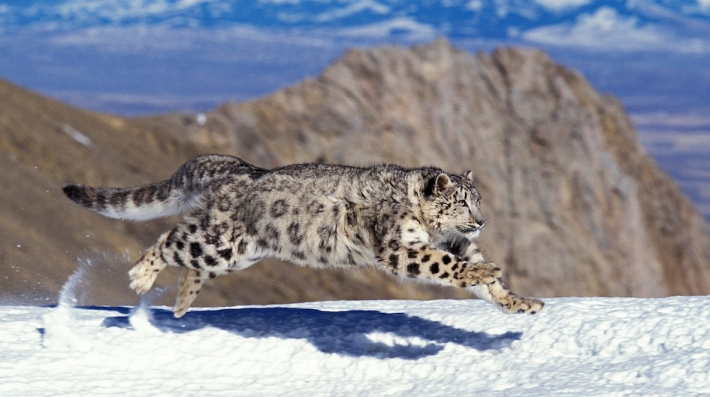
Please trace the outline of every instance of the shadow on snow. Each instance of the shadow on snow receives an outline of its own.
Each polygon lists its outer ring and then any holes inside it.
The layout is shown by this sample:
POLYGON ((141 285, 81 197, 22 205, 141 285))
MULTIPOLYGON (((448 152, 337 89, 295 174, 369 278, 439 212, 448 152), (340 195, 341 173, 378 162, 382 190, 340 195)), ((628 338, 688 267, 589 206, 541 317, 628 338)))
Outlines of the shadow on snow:
MULTIPOLYGON (((305 339, 321 352, 355 356, 368 356, 382 358, 416 359, 436 354, 444 349, 446 343, 453 343, 478 350, 497 350, 507 347, 522 336, 522 332, 509 332, 499 335, 490 335, 484 332, 476 332, 459 329, 441 323, 402 313, 385 313, 371 310, 325 311, 312 309, 275 307, 271 308, 246 308, 191 311, 179 319, 174 318, 172 312, 161 309, 152 309, 152 324, 163 332, 184 333, 210 327, 225 330, 244 337, 252 338, 273 337, 282 338, 305 339)), ((104 327, 131 328, 129 314, 125 315, 106 318, 103 322, 104 327)))

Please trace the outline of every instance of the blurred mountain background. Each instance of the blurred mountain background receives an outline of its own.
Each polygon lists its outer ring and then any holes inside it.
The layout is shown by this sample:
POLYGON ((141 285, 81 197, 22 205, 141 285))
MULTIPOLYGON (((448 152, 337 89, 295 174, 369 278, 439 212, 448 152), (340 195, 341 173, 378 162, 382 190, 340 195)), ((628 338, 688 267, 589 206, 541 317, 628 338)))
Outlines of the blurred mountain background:
MULTIPOLYGON (((602 1, 580 0, 497 1, 202 1, 0 1, 0 77, 8 81, 0 83, 0 180, 0 298, 4 302, 33 303, 52 302, 64 281, 78 265, 86 274, 85 303, 133 304, 125 270, 175 219, 136 223, 107 220, 72 206, 57 190, 67 182, 124 187, 168 178, 184 161, 206 152, 231 153, 268 168, 294 162, 320 161, 362 164, 385 161, 409 165, 432 164, 455 171, 475 169, 492 222, 483 237, 488 253, 506 269, 506 280, 518 291, 540 296, 573 295, 660 296, 672 294, 706 294, 710 289, 707 230, 701 215, 710 217, 710 22, 708 1, 602 1), (542 48, 549 56, 534 50, 495 49, 502 45, 542 48)), ((464 297, 456 290, 399 283, 375 272, 313 271, 288 264, 260 264, 235 276, 222 278, 206 289, 196 304, 272 303, 324 299, 351 299, 464 297)), ((156 295, 156 302, 170 304, 174 290, 156 295)), ((161 285, 172 285, 175 274, 161 277, 161 285)))
POLYGON ((645 147, 710 220, 710 70, 710 4, 709 0, 441 0, 437 1, 365 0, 285 0, 236 1, 214 0, 110 0, 97 2, 82 0, 0 1, 0 78, 82 108, 127 116, 133 116, 177 111, 206 112, 227 100, 239 102, 263 96, 317 74, 351 47, 369 47, 385 43, 407 45, 429 42, 445 36, 456 46, 470 52, 491 52, 496 46, 507 45, 541 48, 556 61, 583 74, 597 90, 615 95, 631 115, 645 147))

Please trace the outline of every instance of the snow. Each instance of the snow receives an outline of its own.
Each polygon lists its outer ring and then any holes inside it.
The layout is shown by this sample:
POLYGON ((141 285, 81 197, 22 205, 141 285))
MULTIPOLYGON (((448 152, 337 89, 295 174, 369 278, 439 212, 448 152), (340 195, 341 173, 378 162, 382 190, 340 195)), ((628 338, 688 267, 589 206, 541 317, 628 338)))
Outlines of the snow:
POLYGON ((86 147, 91 148, 93 147, 93 143, 89 137, 80 132, 70 125, 64 123, 61 130, 73 138, 72 139, 86 147))
POLYGON ((434 396, 467 395, 511 396, 694 395, 710 392, 710 297, 676 297, 659 299, 611 298, 559 298, 546 300, 547 308, 535 316, 502 314, 490 304, 477 300, 320 302, 289 305, 193 309, 182 319, 174 319, 166 307, 72 307, 67 298, 57 307, 0 306, 0 396, 75 395, 127 395, 138 396, 173 395, 269 395, 294 396, 349 395, 434 396))

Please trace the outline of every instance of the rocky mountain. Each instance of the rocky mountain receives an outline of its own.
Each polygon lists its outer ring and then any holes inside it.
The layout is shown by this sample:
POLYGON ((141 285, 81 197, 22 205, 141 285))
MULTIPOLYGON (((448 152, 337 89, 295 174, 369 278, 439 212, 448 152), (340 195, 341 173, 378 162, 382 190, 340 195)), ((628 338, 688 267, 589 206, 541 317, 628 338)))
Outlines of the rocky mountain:
MULTIPOLYGON (((201 153, 215 152, 236 155, 259 166, 271 167, 298 162, 331 162, 360 165, 391 161, 405 166, 434 165, 456 172, 473 169, 489 220, 481 239, 489 256, 504 268, 506 281, 518 292, 544 297, 576 295, 659 296, 710 292, 710 240, 705 222, 668 176, 644 153, 624 109, 614 98, 597 93, 580 75, 557 65, 540 51, 505 48, 475 56, 451 47, 447 41, 439 40, 429 45, 407 49, 393 46, 349 51, 319 76, 252 102, 224 104, 202 118, 178 114, 136 119, 123 119, 74 109, 7 84, 0 85, 0 160, 6 172, 0 174, 0 193, 1 287, 4 298, 34 295, 52 300, 80 257, 87 303, 136 303, 127 287, 128 253, 134 261, 173 220, 139 223, 109 220, 72 205, 60 195, 59 187, 67 182, 120 186, 141 184, 166 178, 184 161, 201 153)), ((197 305, 284 302, 325 299, 426 298, 465 296, 452 289, 398 283, 374 271, 356 272, 316 271, 283 263, 265 263, 212 283, 198 299, 197 305)), ((155 299, 169 304, 175 293, 169 290, 155 299)), ((174 276, 160 278, 162 286, 174 283, 174 276)))
MULTIPOLYGON (((141 119, 127 119, 84 111, 41 96, 0 80, 0 170, 0 250, 0 304, 40 304, 56 302, 60 290, 72 273, 79 270, 78 282, 72 284, 80 304, 138 304, 138 299, 129 289, 127 272, 130 266, 159 235, 177 222, 176 218, 137 223, 107 219, 79 208, 61 195, 61 186, 71 182, 109 186, 141 185, 168 178, 184 162, 201 154, 214 152, 247 154, 248 145, 237 151, 231 146, 222 146, 198 126, 196 117, 178 114, 141 119)), ((318 271, 282 263, 273 265, 264 261, 234 277, 218 279, 203 289, 197 305, 263 304, 331 299, 425 298, 465 296, 456 290, 397 283, 388 277, 373 271, 358 272, 318 271)), ((169 269, 156 283, 169 289, 152 295, 153 303, 170 305, 174 302, 177 271, 169 269)), ((278 162, 266 158, 260 164, 274 164, 278 162)))

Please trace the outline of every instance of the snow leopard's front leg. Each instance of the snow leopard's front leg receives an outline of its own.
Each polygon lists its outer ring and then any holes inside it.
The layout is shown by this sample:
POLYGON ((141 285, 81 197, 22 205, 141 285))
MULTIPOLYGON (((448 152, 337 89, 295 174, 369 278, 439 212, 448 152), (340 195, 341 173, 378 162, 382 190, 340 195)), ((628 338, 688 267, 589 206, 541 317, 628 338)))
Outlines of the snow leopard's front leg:
POLYGON ((525 313, 534 314, 543 308, 544 303, 534 298, 519 297, 507 289, 500 279, 501 271, 494 263, 488 262, 477 247, 466 246, 469 259, 481 259, 477 262, 463 260, 460 256, 423 242, 410 242, 408 246, 397 249, 385 249, 379 259, 380 263, 390 271, 399 276, 420 279, 430 282, 464 288, 475 294, 480 298, 495 304, 504 311, 510 313, 525 313))
POLYGON ((489 302, 496 304, 503 311, 509 313, 525 313, 534 314, 540 311, 544 306, 544 302, 535 298, 518 296, 509 290, 499 278, 493 282, 488 284, 479 284, 466 287, 466 290, 473 293, 480 298, 489 302))
MULTIPOLYGON (((544 307, 544 303, 538 299, 519 296, 513 293, 508 289, 499 277, 493 283, 479 284, 466 287, 467 290, 473 293, 482 299, 498 305, 503 310, 507 312, 516 312, 529 313, 533 314, 544 307)), ((488 260, 478 246, 476 240, 467 238, 460 234, 454 233, 447 236, 436 244, 437 247, 451 253, 464 260, 475 264, 484 263, 494 264, 488 260)))
POLYGON ((468 262, 477 263, 482 263, 489 262, 479 248, 476 240, 470 239, 463 235, 458 233, 450 233, 435 244, 436 248, 446 251, 468 262))

